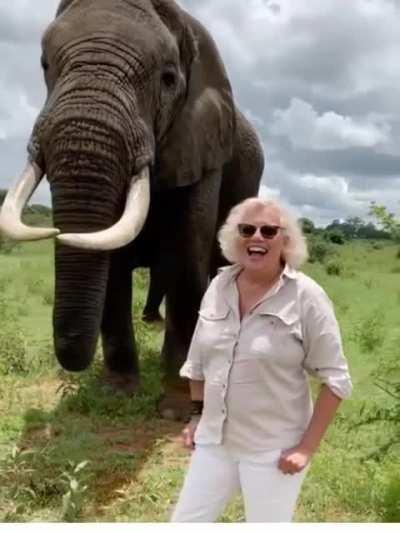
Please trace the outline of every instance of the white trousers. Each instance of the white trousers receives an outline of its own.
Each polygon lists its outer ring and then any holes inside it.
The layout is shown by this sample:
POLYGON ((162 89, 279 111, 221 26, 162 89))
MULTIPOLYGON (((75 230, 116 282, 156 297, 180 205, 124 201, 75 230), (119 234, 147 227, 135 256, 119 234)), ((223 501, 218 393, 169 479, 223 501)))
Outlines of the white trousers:
POLYGON ((284 474, 278 469, 277 464, 282 450, 273 451, 261 462, 255 462, 234 457, 223 446, 215 445, 197 445, 195 450, 192 454, 190 464, 178 502, 171 518, 171 522, 215 522, 233 496, 241 491, 244 502, 246 522, 290 522, 294 513, 296 502, 307 468, 300 473, 292 475, 284 474))

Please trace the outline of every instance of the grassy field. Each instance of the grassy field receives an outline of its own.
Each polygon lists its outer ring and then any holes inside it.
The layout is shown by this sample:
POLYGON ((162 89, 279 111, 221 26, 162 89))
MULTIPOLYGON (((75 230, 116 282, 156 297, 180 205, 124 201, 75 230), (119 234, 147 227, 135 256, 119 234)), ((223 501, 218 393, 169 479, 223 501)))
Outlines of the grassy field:
MULTIPOLYGON (((155 413, 155 402, 161 390, 158 352, 161 344, 162 332, 139 321, 145 295, 146 272, 135 273, 135 313, 141 353, 143 382, 142 391, 133 399, 111 394, 99 385, 98 374, 101 369, 101 353, 97 355, 95 365, 88 371, 76 376, 62 372, 53 359, 51 342, 51 318, 53 294, 52 243, 43 242, 25 245, 0 258, 0 522, 61 521, 105 522, 116 521, 166 522, 181 486, 188 459, 179 442, 180 424, 159 420, 155 413)), ((326 522, 363 522, 400 521, 400 430, 400 401, 391 385, 400 383, 400 259, 396 246, 358 242, 337 247, 335 255, 324 263, 306 264, 305 270, 324 287, 334 302, 354 383, 354 394, 342 407, 313 463, 303 488, 296 513, 295 521, 326 522)), ((231 522, 244 521, 242 503, 238 498, 227 509, 221 520, 231 522)))

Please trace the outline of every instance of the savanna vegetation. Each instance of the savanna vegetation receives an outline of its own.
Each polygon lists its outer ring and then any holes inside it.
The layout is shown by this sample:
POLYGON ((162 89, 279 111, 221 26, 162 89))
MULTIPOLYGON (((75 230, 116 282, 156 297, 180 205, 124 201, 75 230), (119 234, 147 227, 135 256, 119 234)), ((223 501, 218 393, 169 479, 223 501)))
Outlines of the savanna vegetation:
MULTIPOLYGON (((101 362, 100 350, 93 368, 79 375, 68 374, 58 367, 53 357, 51 343, 51 313, 53 297, 52 242, 0 245, 0 507, 0 520, 4 522, 59 521, 140 521, 153 522, 166 521, 181 486, 188 458, 179 441, 180 423, 162 421, 156 417, 155 404, 161 390, 159 352, 162 335, 161 329, 141 322, 140 317, 146 293, 147 275, 145 271, 134 272, 135 292, 134 311, 142 363, 142 389, 134 399, 116 395, 100 384, 101 362)), ((295 517, 297 521, 341 522, 400 521, 400 259, 399 246, 390 225, 382 229, 393 239, 348 237, 341 243, 326 237, 323 231, 307 231, 312 256, 304 269, 324 287, 334 302, 354 383, 353 397, 344 403, 312 465, 302 491, 295 517)), ((231 504, 222 517, 222 521, 244 521, 242 504, 239 498, 231 504)), ((35 216, 39 224, 51 213, 34 211, 24 216, 35 216)))

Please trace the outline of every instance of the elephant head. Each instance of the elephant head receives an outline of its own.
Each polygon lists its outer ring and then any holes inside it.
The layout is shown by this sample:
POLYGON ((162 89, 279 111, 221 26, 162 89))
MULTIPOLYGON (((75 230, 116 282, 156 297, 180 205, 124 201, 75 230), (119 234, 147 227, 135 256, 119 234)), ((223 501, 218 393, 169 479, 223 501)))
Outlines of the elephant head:
POLYGON ((200 180, 205 171, 220 168, 232 153, 235 117, 230 84, 212 39, 200 24, 171 0, 61 0, 55 19, 43 35, 41 60, 47 91, 47 99, 34 126, 28 146, 28 165, 21 177, 8 193, 0 214, 0 230, 16 240, 31 240, 55 237, 56 294, 53 319, 56 355, 65 368, 76 371, 86 368, 92 359, 101 323, 112 251, 125 246, 138 236, 146 219, 153 191, 190 185, 200 180), (44 173, 50 184, 55 228, 30 228, 21 223, 20 214, 44 173))

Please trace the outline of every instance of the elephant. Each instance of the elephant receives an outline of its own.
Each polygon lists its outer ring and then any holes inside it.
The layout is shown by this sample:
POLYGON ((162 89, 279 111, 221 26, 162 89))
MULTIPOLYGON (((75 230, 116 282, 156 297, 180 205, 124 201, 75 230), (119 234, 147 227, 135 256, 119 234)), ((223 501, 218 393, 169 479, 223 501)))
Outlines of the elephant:
MULTIPOLYGON (((166 289, 167 281, 164 277, 164 272, 162 264, 158 261, 153 263, 150 269, 150 277, 148 291, 146 300, 142 315, 142 320, 146 322, 163 324, 164 320, 160 313, 160 306, 166 294, 166 289)), ((211 279, 216 275, 219 267, 226 266, 229 264, 219 252, 219 249, 215 249, 215 256, 211 258, 209 277, 211 279)))
POLYGON ((117 388, 133 394, 140 384, 139 363, 132 316, 132 271, 139 267, 149 267, 159 272, 166 298, 165 330, 161 356, 165 396, 159 406, 161 416, 179 419, 187 409, 188 389, 179 378, 179 368, 185 359, 194 329, 201 300, 209 281, 212 263, 218 264, 217 231, 232 206, 248 197, 257 195, 264 167, 263 148, 256 131, 235 104, 231 84, 216 45, 206 28, 173 0, 62 0, 51 23, 43 34, 41 64, 47 89, 47 97, 33 127, 27 147, 27 167, 8 192, 0 214, 0 230, 11 238, 21 241, 54 238, 55 292, 52 323, 55 356, 66 371, 78 372, 88 368, 93 359, 97 342, 101 336, 106 380, 117 388), (53 212, 53 228, 32 228, 21 222, 22 211, 44 174, 49 182, 53 212))
POLYGON ((164 321, 160 313, 160 306, 166 294, 166 281, 164 280, 162 264, 158 263, 159 264, 153 264, 150 269, 149 284, 147 296, 144 308, 142 314, 142 320, 151 323, 158 323, 162 324, 164 321))

